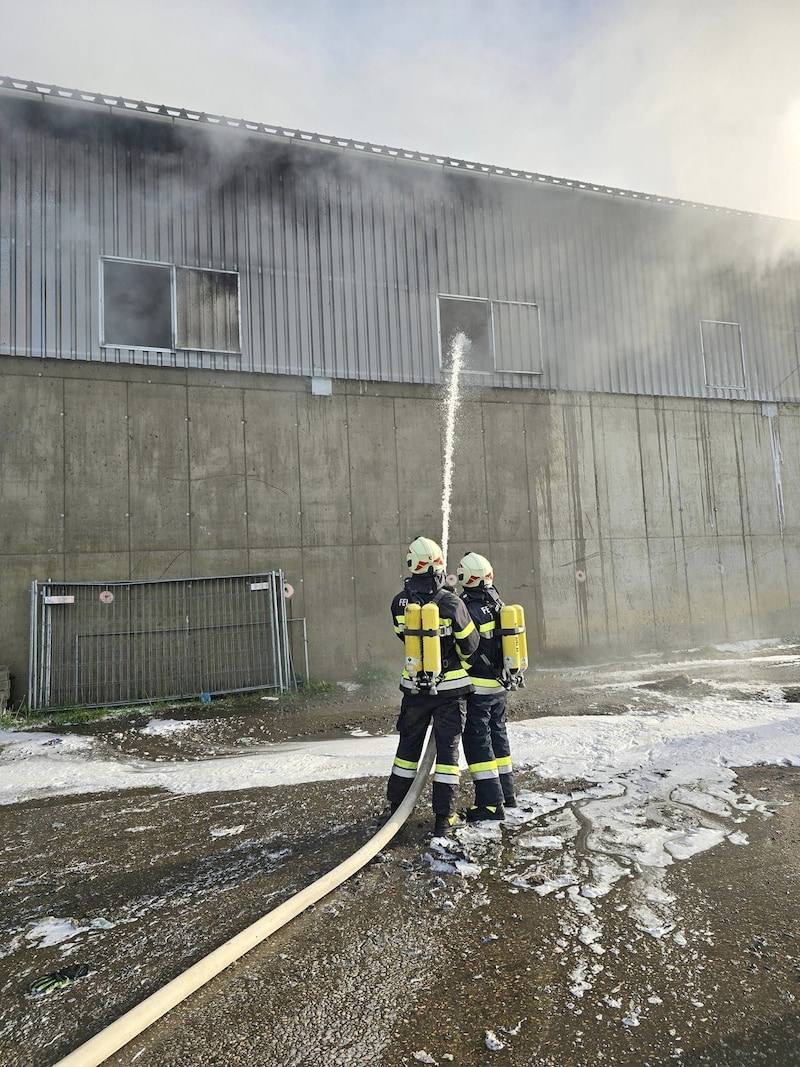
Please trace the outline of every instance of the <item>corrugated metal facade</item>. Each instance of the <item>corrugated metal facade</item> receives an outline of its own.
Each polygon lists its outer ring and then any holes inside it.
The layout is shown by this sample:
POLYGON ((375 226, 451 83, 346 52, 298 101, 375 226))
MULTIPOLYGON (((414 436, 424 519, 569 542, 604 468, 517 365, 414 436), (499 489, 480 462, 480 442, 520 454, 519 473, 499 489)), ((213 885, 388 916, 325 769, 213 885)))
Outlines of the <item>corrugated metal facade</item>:
POLYGON ((3 80, 0 90, 0 354, 432 384, 441 380, 440 323, 466 309, 453 298, 484 301, 470 310, 486 317, 488 356, 480 366, 480 383, 506 387, 763 400, 800 399, 800 224, 470 164, 242 123, 210 122, 207 116, 3 80), (104 278, 110 291, 113 260, 158 263, 171 278, 178 344, 155 350, 104 344, 104 278), (238 274, 238 301, 221 273, 238 274))

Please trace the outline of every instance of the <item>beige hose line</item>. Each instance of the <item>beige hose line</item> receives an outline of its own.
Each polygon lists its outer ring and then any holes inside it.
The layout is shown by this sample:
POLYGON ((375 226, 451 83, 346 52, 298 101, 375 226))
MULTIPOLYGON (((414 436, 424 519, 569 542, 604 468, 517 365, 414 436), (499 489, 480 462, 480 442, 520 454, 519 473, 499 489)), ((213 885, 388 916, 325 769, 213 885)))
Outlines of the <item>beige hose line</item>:
POLYGON ((142 1032, 174 1007, 307 908, 335 889, 364 866, 393 838, 413 809, 431 770, 435 754, 435 740, 431 735, 410 790, 398 808, 372 838, 350 857, 316 881, 266 914, 123 1015, 98 1034, 56 1063, 53 1067, 96 1067, 142 1032))

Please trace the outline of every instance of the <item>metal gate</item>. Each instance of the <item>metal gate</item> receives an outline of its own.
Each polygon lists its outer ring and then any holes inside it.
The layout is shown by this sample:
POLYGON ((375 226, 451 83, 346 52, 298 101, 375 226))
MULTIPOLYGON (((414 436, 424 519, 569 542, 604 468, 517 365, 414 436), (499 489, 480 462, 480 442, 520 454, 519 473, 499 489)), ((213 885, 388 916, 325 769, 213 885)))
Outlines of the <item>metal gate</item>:
POLYGON ((32 582, 28 701, 30 708, 117 705, 271 688, 281 691, 296 687, 287 625, 295 620, 287 619, 284 576, 280 570, 256 575, 132 582, 32 582))

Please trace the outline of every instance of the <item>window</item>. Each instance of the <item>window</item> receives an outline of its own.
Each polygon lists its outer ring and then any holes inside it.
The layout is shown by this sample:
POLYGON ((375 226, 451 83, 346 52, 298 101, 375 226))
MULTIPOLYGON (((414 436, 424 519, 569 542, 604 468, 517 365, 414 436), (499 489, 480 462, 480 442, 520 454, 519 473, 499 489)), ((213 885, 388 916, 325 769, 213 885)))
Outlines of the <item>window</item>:
POLYGON ((744 357, 741 330, 739 323, 708 320, 700 320, 700 327, 705 387, 738 390, 744 390, 746 386, 744 357))
POLYGON ((171 266, 112 260, 103 260, 103 288, 102 344, 153 349, 169 349, 173 348, 172 333, 171 266))
POLYGON ((241 352, 239 316, 239 273, 107 258, 102 258, 101 266, 101 345, 159 350, 183 349, 225 353, 241 352))
POLYGON ((465 370, 477 373, 498 373, 542 374, 542 356, 538 305, 529 303, 446 296, 439 296, 439 310, 441 365, 446 368, 452 363, 452 345, 459 334, 464 334, 470 343, 464 362, 465 370))
POLYGON ((185 268, 176 268, 177 310, 177 347, 183 349, 194 349, 221 352, 240 352, 239 327, 239 304, 238 273, 185 268))
POLYGON ((495 355, 495 366, 498 371, 510 373, 539 374, 543 373, 539 313, 538 305, 515 302, 492 301, 492 320, 495 355))
POLYGON ((444 368, 452 365, 454 346, 459 335, 463 334, 469 343, 464 355, 463 366, 466 371, 489 373, 494 369, 490 339, 490 301, 477 299, 439 296, 439 313, 441 364, 444 368))

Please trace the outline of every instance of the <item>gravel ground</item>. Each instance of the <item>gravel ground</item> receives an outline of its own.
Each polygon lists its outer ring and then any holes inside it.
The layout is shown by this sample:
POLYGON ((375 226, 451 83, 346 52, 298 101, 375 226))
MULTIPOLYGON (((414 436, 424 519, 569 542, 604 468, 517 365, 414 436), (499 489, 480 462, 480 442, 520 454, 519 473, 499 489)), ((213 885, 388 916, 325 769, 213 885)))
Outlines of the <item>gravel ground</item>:
MULTIPOLYGON (((525 836, 532 829, 561 834, 572 819, 572 861, 580 867, 589 845, 581 823, 581 801, 592 783, 543 781, 527 770, 518 775, 520 794, 562 793, 574 799, 549 815, 516 818, 447 847, 431 842, 428 790, 394 841, 360 873, 248 954, 107 1061, 115 1065, 286 1067, 380 1067, 449 1062, 466 1067, 587 1067, 603 1064, 800 1064, 800 851, 800 772, 792 766, 738 769, 738 789, 759 799, 759 807, 739 817, 748 846, 720 845, 666 869, 658 886, 682 935, 656 936, 629 921, 641 883, 634 870, 594 907, 603 925, 603 952, 593 956, 573 895, 530 891, 553 873, 552 860, 532 858, 525 836)), ((371 837, 383 804, 384 780, 370 779, 250 790, 183 796, 148 790, 54 798, 0 807, 0 886, 0 1064, 16 1067, 47 1067, 221 943, 346 858, 371 837), (67 962, 87 962, 92 972, 57 993, 33 998, 24 995, 31 981, 67 962), (49 917, 69 918, 81 932, 65 944, 24 936, 49 917)), ((267 702, 258 696, 116 716, 72 729, 98 737, 104 757, 176 760, 211 758, 274 741, 388 732, 394 725, 400 694, 386 688, 267 702), (155 715, 198 719, 198 728, 171 735, 143 736, 140 726, 155 715)), ((510 703, 512 720, 549 715, 624 714, 628 707, 618 694, 591 689, 607 668, 537 671, 510 703)), ((753 671, 732 654, 709 668, 698 652, 696 669, 672 668, 668 657, 646 661, 640 700, 742 682, 743 698, 752 699, 753 671)), ((780 668, 766 660, 758 678, 796 700, 797 667, 780 668)))

